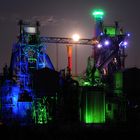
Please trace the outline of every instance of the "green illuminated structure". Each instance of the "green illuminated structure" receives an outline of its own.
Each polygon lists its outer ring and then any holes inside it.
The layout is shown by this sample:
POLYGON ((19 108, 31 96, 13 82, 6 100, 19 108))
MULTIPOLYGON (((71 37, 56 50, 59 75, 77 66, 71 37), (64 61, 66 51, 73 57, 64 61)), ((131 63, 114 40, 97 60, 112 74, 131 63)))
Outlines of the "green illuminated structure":
POLYGON ((107 123, 109 121, 114 121, 116 116, 115 117, 116 114, 114 113, 118 111, 118 105, 113 102, 115 101, 111 101, 109 100, 107 101, 106 102, 106 119, 107 123))
POLYGON ((120 72, 116 72, 114 75, 114 93, 118 96, 122 96, 123 86, 123 76, 122 72, 118 71, 120 72))
POLYGON ((114 37, 116 34, 116 30, 115 26, 104 26, 103 28, 104 32, 106 29, 106 34, 110 36, 110 37, 114 37))
POLYGON ((81 96, 81 100, 80 117, 80 121, 87 124, 98 123, 105 123, 105 95, 102 88, 98 89, 100 88, 92 87, 81 87, 82 89, 81 96))
POLYGON ((92 11, 92 16, 94 17, 95 23, 95 27, 94 36, 97 36, 95 37, 99 36, 100 36, 100 35, 103 31, 102 24, 104 15, 104 11, 100 9, 95 9, 97 10, 92 11))
POLYGON ((112 122, 116 122, 121 120, 122 121, 126 121, 126 99, 123 93, 123 75, 122 71, 118 71, 114 73, 113 79, 113 83, 114 87, 113 88, 112 95, 111 97, 109 96, 106 97, 106 121, 112 122))
POLYGON ((96 9, 98 10, 94 10, 92 13, 92 15, 93 15, 95 19, 102 19, 104 15, 104 11, 100 9, 96 9))
POLYGON ((46 124, 47 122, 48 115, 49 115, 47 110, 46 101, 46 97, 42 97, 44 98, 38 99, 35 101, 34 102, 32 108, 32 117, 36 125, 37 124, 46 124))
POLYGON ((57 97, 51 96, 44 96, 40 98, 36 98, 33 103, 32 106, 32 120, 33 120, 35 124, 46 124, 50 122, 50 121, 54 121, 54 116, 53 109, 55 108, 53 108, 57 100, 57 97))

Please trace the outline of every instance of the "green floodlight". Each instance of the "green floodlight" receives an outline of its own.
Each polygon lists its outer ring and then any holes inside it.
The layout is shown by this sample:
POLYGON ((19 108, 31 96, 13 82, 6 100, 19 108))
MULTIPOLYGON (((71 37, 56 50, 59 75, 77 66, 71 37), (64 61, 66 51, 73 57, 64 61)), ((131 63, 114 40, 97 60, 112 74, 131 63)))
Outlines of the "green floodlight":
POLYGON ((104 15, 104 11, 100 9, 96 9, 98 10, 94 10, 92 13, 92 14, 94 17, 94 18, 98 19, 102 19, 104 15))
POLYGON ((116 35, 116 30, 115 26, 104 26, 103 28, 104 32, 106 28, 107 33, 106 31, 106 34, 112 37, 116 35))

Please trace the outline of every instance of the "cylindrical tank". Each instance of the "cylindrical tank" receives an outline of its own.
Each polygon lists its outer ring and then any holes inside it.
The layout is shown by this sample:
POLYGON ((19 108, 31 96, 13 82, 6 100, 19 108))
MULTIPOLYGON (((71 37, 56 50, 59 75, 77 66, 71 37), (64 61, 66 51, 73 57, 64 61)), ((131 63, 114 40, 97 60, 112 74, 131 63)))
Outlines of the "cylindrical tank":
POLYGON ((87 124, 94 123, 105 123, 105 94, 103 88, 86 86, 85 87, 81 87, 80 105, 80 121, 87 124))

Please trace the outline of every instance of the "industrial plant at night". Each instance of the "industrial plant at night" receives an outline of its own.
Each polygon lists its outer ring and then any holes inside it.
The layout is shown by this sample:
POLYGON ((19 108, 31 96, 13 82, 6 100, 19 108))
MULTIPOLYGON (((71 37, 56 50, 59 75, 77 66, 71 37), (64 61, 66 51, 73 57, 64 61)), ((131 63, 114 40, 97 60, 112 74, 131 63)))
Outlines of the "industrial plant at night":
POLYGON ((77 35, 75 35, 71 38, 63 37, 50 37, 42 36, 40 32, 40 22, 36 21, 35 23, 19 20, 18 25, 19 32, 17 42, 12 47, 10 65, 5 65, 3 72, 0 76, 0 126, 28 126, 32 127, 39 126, 59 126, 64 124, 72 126, 73 124, 86 129, 87 127, 108 129, 115 126, 116 127, 121 124, 122 126, 128 124, 133 125, 135 120, 138 124, 140 115, 137 110, 140 109, 140 99, 138 94, 139 88, 138 84, 140 80, 140 70, 137 68, 125 68, 125 61, 127 58, 126 49, 128 45, 128 41, 131 40, 130 33, 121 28, 120 24, 116 21, 112 24, 106 25, 104 21, 104 11, 98 9, 91 12, 95 23, 94 32, 94 36, 89 39, 87 38, 81 38, 77 35), (72 63, 72 45, 77 45, 81 46, 83 45, 91 47, 91 54, 88 58, 85 70, 81 76, 77 72, 77 62, 75 62, 75 75, 72 71, 73 64, 72 63), (47 45, 49 44, 61 44, 66 45, 67 55, 67 67, 59 71, 55 68, 50 56, 46 53, 47 45), (130 95, 135 91, 135 96, 130 95))

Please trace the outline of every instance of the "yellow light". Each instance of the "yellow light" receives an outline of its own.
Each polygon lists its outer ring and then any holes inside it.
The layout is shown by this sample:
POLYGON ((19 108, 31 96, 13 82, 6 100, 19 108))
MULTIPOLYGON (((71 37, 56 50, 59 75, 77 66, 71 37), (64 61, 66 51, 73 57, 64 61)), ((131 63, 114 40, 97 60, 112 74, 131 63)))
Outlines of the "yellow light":
POLYGON ((78 34, 74 34, 72 37, 73 41, 78 42, 80 40, 80 36, 78 34))

